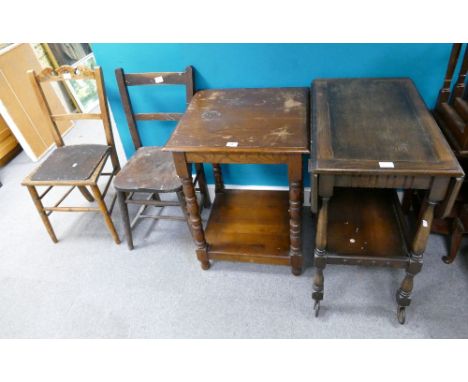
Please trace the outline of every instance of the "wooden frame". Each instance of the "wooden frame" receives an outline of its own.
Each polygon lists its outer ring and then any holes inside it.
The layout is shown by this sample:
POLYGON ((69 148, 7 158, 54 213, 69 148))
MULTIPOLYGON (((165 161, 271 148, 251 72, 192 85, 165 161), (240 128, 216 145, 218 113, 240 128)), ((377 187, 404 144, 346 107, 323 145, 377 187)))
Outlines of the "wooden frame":
POLYGON ((110 216, 117 196, 112 199, 110 209, 106 205, 104 200, 113 178, 120 169, 115 147, 101 68, 97 67, 93 70, 83 67, 62 66, 56 69, 46 68, 37 74, 32 70, 27 72, 42 111, 47 117, 48 124, 54 138, 57 149, 37 168, 23 180, 22 185, 27 187, 40 216, 53 242, 58 242, 57 238, 48 217, 54 212, 99 212, 103 215, 105 223, 115 242, 119 244, 120 240, 110 216), (100 109, 100 113, 90 114, 74 113, 57 115, 53 114, 42 89, 41 83, 47 82, 65 81, 69 79, 84 79, 96 81, 100 109), (94 119, 102 121, 107 145, 66 145, 58 129, 56 122, 66 120, 79 120, 82 119, 94 119), (90 164, 92 171, 88 176, 82 176, 77 179, 67 176, 62 179, 57 173, 66 174, 69 170, 52 166, 54 155, 58 153, 66 159, 72 151, 75 153, 88 148, 99 153, 94 162, 90 164), (97 207, 60 207, 62 203, 76 186, 88 202, 96 201, 97 207), (42 200, 50 191, 54 187, 66 186, 70 187, 60 199, 52 206, 44 206, 42 200), (97 184, 100 176, 108 176, 109 178, 102 193, 97 184), (108 158, 111 162, 113 170, 109 172, 102 172, 108 158), (38 172, 47 173, 46 179, 37 178, 38 172), (37 187, 42 186, 47 187, 43 193, 39 194, 37 187))

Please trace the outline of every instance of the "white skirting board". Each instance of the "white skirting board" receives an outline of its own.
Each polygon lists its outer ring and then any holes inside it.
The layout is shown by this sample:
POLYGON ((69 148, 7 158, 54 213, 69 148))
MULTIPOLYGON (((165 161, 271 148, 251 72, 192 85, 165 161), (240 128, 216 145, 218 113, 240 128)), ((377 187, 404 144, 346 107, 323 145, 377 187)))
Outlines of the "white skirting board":
MULTIPOLYGON (((287 191, 289 188, 285 186, 266 186, 244 185, 235 185, 225 184, 225 189, 234 189, 257 190, 278 190, 287 191)), ((310 187, 304 187, 304 206, 310 206, 310 187)), ((209 183, 208 187, 210 195, 211 200, 214 200, 215 192, 215 186, 209 183)))

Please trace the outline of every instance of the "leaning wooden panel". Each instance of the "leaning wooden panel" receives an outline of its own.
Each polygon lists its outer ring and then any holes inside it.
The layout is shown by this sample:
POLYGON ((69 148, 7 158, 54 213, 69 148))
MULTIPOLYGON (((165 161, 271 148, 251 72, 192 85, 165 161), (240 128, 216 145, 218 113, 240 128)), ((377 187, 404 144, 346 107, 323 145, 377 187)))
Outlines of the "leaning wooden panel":
MULTIPOLYGON (((47 115, 42 112, 36 96, 32 89, 26 71, 33 69, 39 72, 42 68, 31 44, 16 44, 0 52, 0 99, 14 124, 11 128, 13 132, 18 138, 26 154, 35 161, 42 157, 55 143, 47 121, 47 115)), ((42 88, 54 113, 59 114, 68 113, 66 106, 62 101, 60 91, 54 84, 48 83, 42 88)), ((63 121, 58 126, 61 135, 73 126, 71 121, 63 121)))

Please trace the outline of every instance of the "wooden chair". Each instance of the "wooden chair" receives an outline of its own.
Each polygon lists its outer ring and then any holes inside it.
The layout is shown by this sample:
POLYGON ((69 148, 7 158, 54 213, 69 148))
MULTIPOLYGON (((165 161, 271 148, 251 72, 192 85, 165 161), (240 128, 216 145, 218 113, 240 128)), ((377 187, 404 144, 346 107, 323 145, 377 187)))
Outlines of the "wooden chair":
MULTIPOLYGON (((178 121, 184 113, 134 113, 128 90, 129 86, 151 85, 155 86, 178 85, 185 85, 186 104, 188 105, 194 93, 193 72, 192 67, 188 66, 184 72, 124 73, 123 68, 117 68, 115 72, 122 103, 132 139, 136 152, 116 177, 114 181, 114 187, 117 191, 118 200, 121 210, 128 246, 130 250, 134 248, 132 234, 132 229, 140 218, 179 220, 184 220, 188 222, 188 217, 181 182, 177 175, 171 153, 163 152, 160 147, 143 147, 137 127, 137 121, 157 120, 162 121, 178 121), (149 206, 161 207, 170 206, 181 206, 184 216, 173 216, 159 214, 155 215, 144 215, 145 209, 149 206), (130 223, 127 204, 136 204, 141 206, 132 222, 130 223), (178 201, 162 201, 158 194, 163 193, 176 193, 178 201), (145 199, 134 199, 138 193, 145 193, 150 195, 145 199)), ((201 164, 196 164, 196 176, 193 183, 198 184, 203 200, 202 205, 207 208, 211 205, 203 167, 201 164)))
MULTIPOLYGON (((433 114, 453 150, 465 173, 468 171, 468 102, 466 98, 465 83, 468 67, 468 47, 465 47, 465 52, 460 62, 459 58, 464 44, 454 43, 449 58, 446 72, 442 87, 439 93, 436 105, 433 114), (457 66, 461 66, 458 76, 452 87, 453 79, 457 66)), ((452 195, 453 201, 448 198, 436 208, 431 232, 449 236, 449 253, 441 258, 447 264, 452 263, 456 257, 464 234, 468 233, 468 183, 462 179, 458 179, 449 186, 454 192, 449 191, 446 195, 452 195)), ((407 191, 404 197, 403 206, 407 211, 412 204, 415 211, 423 211, 425 203, 420 192, 407 191)))
POLYGON ((460 156, 468 156, 468 105, 467 94, 465 94, 465 82, 468 71, 468 47, 465 47, 465 52, 461 61, 459 75, 452 88, 451 85, 455 70, 459 61, 459 56, 462 50, 463 44, 457 43, 453 46, 450 56, 444 82, 439 94, 436 107, 434 111, 434 115, 456 154, 460 156))
POLYGON ((110 216, 115 200, 114 196, 109 210, 105 204, 104 199, 111 183, 112 178, 120 169, 118 159, 116 154, 103 81, 102 71, 98 66, 94 69, 82 67, 61 66, 55 70, 47 68, 37 74, 32 70, 27 72, 43 113, 48 116, 49 125, 57 147, 42 164, 23 180, 22 185, 26 186, 45 226, 53 242, 58 241, 48 217, 54 212, 100 212, 115 242, 119 245, 120 241, 110 216), (100 108, 100 112, 92 114, 74 113, 53 115, 40 83, 64 81, 69 80, 94 80, 96 84, 100 108), (57 122, 71 120, 83 120, 87 119, 102 120, 107 145, 90 144, 66 145, 57 126, 57 122), (97 201, 97 207, 71 207, 59 206, 76 187, 89 202, 97 201), (51 189, 57 187, 65 186, 70 187, 60 199, 51 207, 44 207, 42 200, 51 189), (110 176, 102 193, 98 186, 99 176, 110 176), (104 167, 109 157, 112 164, 112 172, 104 172, 104 167), (40 186, 46 186, 45 190, 40 194, 36 188, 40 186))

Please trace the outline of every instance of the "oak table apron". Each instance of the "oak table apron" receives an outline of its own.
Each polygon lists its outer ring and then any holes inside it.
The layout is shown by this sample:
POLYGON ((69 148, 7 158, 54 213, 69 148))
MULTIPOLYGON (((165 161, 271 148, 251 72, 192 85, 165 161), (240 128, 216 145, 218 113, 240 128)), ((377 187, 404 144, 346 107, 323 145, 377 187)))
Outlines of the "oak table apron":
POLYGON ((189 215, 191 232, 196 245, 196 253, 203 269, 209 269, 211 259, 215 259, 273 264, 291 265, 293 274, 301 274, 303 261, 301 245, 302 171, 302 155, 308 153, 309 92, 308 88, 252 88, 248 89, 225 89, 200 91, 196 93, 164 149, 172 152, 177 172, 183 183, 183 190, 189 215), (288 168, 289 191, 242 190, 225 190, 220 167, 214 169, 215 187, 215 200, 205 230, 203 226, 192 182, 191 163, 242 164, 286 164, 288 168))
POLYGON ((403 324, 405 320, 405 308, 410 304, 414 276, 421 270, 425 248, 436 207, 440 216, 450 210, 464 175, 450 148, 410 79, 404 78, 387 78, 383 79, 349 79, 317 80, 313 82, 312 99, 312 121, 310 170, 312 179, 311 204, 313 212, 318 212, 314 262, 316 270, 313 285, 313 296, 317 316, 324 293, 324 269, 326 264, 369 265, 391 266, 406 269, 406 274, 396 294, 398 319, 403 324), (412 232, 407 227, 407 221, 396 193, 396 189, 417 189, 426 190, 426 197, 423 209, 412 232), (447 199, 447 204, 438 203, 447 199), (448 191, 453 193, 445 198, 448 191))

